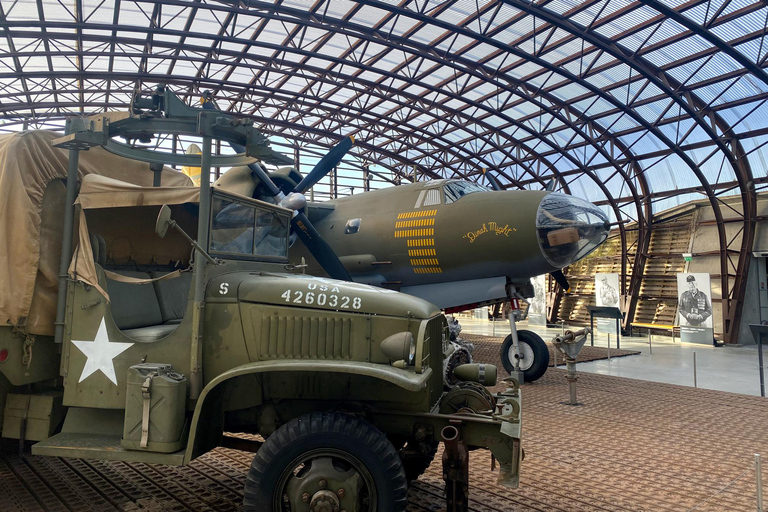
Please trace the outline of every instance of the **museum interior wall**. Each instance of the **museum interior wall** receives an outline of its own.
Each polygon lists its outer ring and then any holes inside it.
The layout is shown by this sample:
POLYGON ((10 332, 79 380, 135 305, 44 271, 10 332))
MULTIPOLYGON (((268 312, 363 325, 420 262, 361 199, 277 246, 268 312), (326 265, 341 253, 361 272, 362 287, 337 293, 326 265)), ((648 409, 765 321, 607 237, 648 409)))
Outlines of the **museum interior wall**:
MULTIPOLYGON (((681 272, 709 273, 711 277, 713 318, 715 333, 719 337, 723 332, 721 276, 718 236, 712 208, 707 200, 688 203, 655 215, 648 256, 643 272, 634 322, 661 325, 677 325, 675 315, 677 310, 678 298, 676 275, 681 272), (682 253, 692 253, 692 260, 686 263, 682 253)), ((621 252, 618 230, 614 228, 608 241, 592 254, 565 271, 573 291, 561 298, 557 315, 558 321, 584 325, 590 321, 586 306, 595 304, 594 273, 621 273, 621 252)), ((754 247, 739 333, 739 343, 749 344, 753 342, 748 325, 768 318, 768 304, 764 278, 761 291, 760 270, 765 268, 765 257, 754 257, 755 253, 768 253, 768 194, 758 194, 758 219, 754 247)), ((726 222, 726 235, 732 248, 730 255, 733 262, 728 273, 735 272, 741 235, 741 222, 726 222)), ((741 197, 723 197, 721 209, 725 219, 737 219, 741 206, 741 197)), ((627 284, 631 276, 632 263, 636 250, 636 229, 631 223, 626 226, 628 251, 627 284)))

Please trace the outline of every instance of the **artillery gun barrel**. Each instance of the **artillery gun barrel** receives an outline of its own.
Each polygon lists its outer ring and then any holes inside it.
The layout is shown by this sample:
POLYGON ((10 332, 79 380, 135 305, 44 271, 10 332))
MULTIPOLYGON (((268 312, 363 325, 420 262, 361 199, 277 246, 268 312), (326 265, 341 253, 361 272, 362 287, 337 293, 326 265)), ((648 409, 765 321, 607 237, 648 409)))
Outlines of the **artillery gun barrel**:
POLYGON ((554 341, 558 343, 562 343, 574 341, 577 337, 588 334, 591 332, 590 328, 586 327, 576 331, 566 331, 561 335, 556 336, 554 341))

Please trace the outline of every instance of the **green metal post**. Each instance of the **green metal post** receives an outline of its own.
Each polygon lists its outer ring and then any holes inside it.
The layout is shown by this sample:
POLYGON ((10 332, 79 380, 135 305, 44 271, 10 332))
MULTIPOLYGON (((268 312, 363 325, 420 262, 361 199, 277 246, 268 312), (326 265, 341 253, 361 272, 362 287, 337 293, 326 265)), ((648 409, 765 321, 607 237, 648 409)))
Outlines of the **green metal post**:
MULTIPOLYGON (((200 365, 202 344, 202 325, 205 290, 205 272, 207 260, 198 254, 195 261, 194 272, 194 284, 193 331, 191 347, 190 374, 190 399, 197 399, 202 389, 202 369, 200 365)), ((200 187, 199 214, 197 241, 202 248, 208 250, 208 233, 211 207, 210 186, 212 139, 206 136, 203 140, 201 160, 200 187)))
POLYGON ((79 150, 73 149, 69 151, 69 159, 64 217, 64 222, 62 248, 59 278, 56 319, 55 324, 55 343, 62 343, 64 338, 68 272, 72 256, 72 245, 74 222, 74 202, 77 189, 79 154, 79 150))

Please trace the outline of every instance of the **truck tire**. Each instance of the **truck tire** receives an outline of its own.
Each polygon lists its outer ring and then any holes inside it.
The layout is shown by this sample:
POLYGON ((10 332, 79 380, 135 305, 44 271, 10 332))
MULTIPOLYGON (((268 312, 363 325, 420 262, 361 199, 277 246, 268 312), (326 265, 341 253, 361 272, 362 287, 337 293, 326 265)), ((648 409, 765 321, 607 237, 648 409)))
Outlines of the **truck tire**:
MULTIPOLYGON (((532 382, 538 379, 544 375, 549 365, 549 351, 547 346, 543 339, 537 334, 531 331, 525 330, 518 330, 518 334, 519 346, 523 356, 520 364, 520 368, 523 372, 524 382, 532 382)), ((513 342, 511 333, 505 339, 502 345, 501 352, 502 363, 506 371, 510 374, 514 369, 514 365, 512 351, 513 342)))
POLYGON ((244 492, 244 510, 255 512, 283 512, 287 510, 303 510, 313 503, 320 504, 323 500, 332 508, 370 512, 404 512, 407 504, 407 486, 405 473, 397 452, 384 434, 363 419, 337 412, 316 412, 291 420, 273 433, 256 453, 247 477, 244 492), (291 503, 298 504, 291 509, 291 503))

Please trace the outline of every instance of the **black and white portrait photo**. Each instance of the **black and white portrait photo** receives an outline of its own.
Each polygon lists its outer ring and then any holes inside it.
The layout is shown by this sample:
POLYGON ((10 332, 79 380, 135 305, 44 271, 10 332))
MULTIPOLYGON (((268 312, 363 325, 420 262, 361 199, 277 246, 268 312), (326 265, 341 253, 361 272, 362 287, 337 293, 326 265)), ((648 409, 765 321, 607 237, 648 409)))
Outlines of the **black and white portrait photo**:
POLYGON ((688 326, 708 328, 712 328, 712 308, 710 286, 710 278, 709 274, 695 273, 682 273, 677 275, 678 283, 678 291, 679 295, 678 304, 679 321, 681 326, 688 326))
MULTIPOLYGON (((605 307, 620 308, 619 280, 619 275, 616 273, 595 273, 595 305, 605 307)), ((596 320, 598 332, 609 333, 615 333, 616 329, 616 322, 612 319, 598 317, 596 320)))
POLYGON ((619 308, 619 294, 618 290, 619 286, 618 282, 620 277, 615 273, 597 273, 595 276, 595 297, 597 306, 615 307, 619 308))

